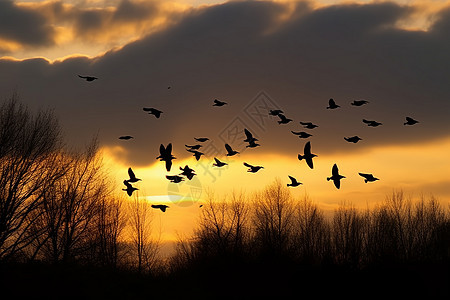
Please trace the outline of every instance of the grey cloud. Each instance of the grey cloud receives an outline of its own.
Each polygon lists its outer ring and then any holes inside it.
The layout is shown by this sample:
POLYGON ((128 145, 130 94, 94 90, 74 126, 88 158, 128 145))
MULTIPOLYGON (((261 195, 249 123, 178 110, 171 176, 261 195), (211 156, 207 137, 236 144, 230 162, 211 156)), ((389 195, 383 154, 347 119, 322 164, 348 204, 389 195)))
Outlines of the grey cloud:
POLYGON ((295 155, 302 150, 304 142, 291 134, 289 130, 300 130, 299 121, 313 121, 321 126, 311 132, 314 151, 319 154, 358 151, 374 145, 422 142, 447 135, 450 122, 448 117, 450 90, 447 81, 450 75, 450 63, 448 38, 443 28, 450 17, 445 12, 430 31, 405 31, 394 26, 398 20, 408 15, 412 8, 391 3, 330 6, 314 10, 308 3, 299 3, 291 18, 280 23, 280 17, 288 12, 287 6, 278 2, 233 2, 190 11, 178 24, 95 59, 73 58, 53 64, 22 62, 0 62, 0 88, 4 91, 16 85, 26 101, 55 107, 73 143, 82 143, 98 131, 105 145, 126 145, 128 159, 136 164, 155 162, 159 144, 174 143, 175 156, 179 158, 189 155, 182 145, 192 143, 194 136, 210 136, 225 154, 221 137, 238 121, 257 133, 262 147, 250 150, 259 153, 274 151, 295 155), (244 110, 262 89, 295 121, 285 126, 278 125, 275 118, 268 120, 260 127, 244 110), (165 113, 157 120, 141 111, 143 106, 157 107, 165 113), (98 81, 88 84, 75 77, 81 73, 100 77, 98 81), (374 119, 384 124, 378 128, 369 128, 361 122, 362 118, 374 119), (364 140, 356 145, 345 143, 343 136, 360 135, 364 140), (409 115, 422 122, 414 127, 403 126, 404 118, 409 115), (368 99, 371 104, 358 108, 349 105, 354 99, 368 99), (334 111, 326 110, 328 98, 334 98, 341 108, 334 111), (228 107, 216 108, 211 106, 214 97, 229 102, 228 107), (126 144, 118 142, 117 137, 125 134, 134 135, 135 139, 126 144), (15 76, 6 76, 3 72, 10 72, 15 76))

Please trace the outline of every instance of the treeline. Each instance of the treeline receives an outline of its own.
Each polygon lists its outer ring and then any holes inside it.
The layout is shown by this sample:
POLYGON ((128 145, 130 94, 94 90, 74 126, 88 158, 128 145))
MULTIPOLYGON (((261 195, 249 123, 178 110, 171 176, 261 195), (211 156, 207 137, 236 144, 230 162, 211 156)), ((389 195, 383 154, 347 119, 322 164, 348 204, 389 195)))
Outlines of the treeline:
POLYGON ((199 223, 192 239, 180 241, 177 247, 177 254, 174 259, 180 267, 192 264, 229 258, 247 261, 288 261, 293 263, 313 265, 337 265, 358 268, 379 264, 428 262, 433 263, 448 263, 450 258, 450 218, 447 207, 442 207, 435 198, 413 200, 406 197, 402 191, 395 191, 376 207, 371 209, 359 210, 349 203, 343 203, 333 212, 332 216, 326 216, 317 205, 306 196, 302 199, 294 199, 288 190, 279 180, 251 198, 241 194, 233 194, 227 199, 218 199, 211 193, 203 209, 199 223))

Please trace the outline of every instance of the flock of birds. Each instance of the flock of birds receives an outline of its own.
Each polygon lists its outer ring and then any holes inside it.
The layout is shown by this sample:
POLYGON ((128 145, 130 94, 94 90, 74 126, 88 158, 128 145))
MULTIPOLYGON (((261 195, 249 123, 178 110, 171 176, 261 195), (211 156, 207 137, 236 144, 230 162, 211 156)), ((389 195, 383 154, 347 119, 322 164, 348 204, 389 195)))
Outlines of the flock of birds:
MULTIPOLYGON (((162 143, 159 148, 160 155, 155 158, 165 162, 165 167, 168 173, 172 167, 172 160, 176 159, 172 154, 172 145, 170 142, 166 147, 162 143)), ((184 168, 180 167, 181 173, 177 175, 166 175, 166 178, 173 183, 180 183, 186 179, 191 180, 197 174, 187 164, 184 168)), ((305 145, 303 150, 303 154, 298 154, 298 161, 304 160, 309 168, 314 169, 313 159, 318 156, 311 152, 311 144, 309 140, 305 145)), ((187 151, 193 154, 198 162, 204 153, 199 151, 203 143, 207 142, 210 138, 204 137, 193 138, 200 144, 192 145, 185 145, 187 151)), ((128 170, 129 179, 123 181, 126 188, 122 189, 130 196, 138 189, 131 184, 142 180, 138 178, 130 167, 128 170)), ((331 172, 331 176, 327 177, 327 181, 333 181, 335 187, 340 190, 341 180, 347 177, 340 174, 336 162, 332 167, 331 172)), ((256 142, 258 141, 248 129, 244 129, 246 148, 254 148, 261 145, 256 142)), ((287 124, 293 121, 285 116, 283 111, 278 109, 268 111, 268 115, 279 117, 278 124, 287 124)), ((144 107, 143 111, 159 119, 163 112, 155 108, 144 107)), ((369 173, 357 173, 364 178, 365 183, 378 181, 379 179, 369 173)), ((263 166, 256 166, 243 162, 244 166, 248 168, 247 172, 255 173, 264 168, 263 166)), ((377 127, 383 124, 374 120, 362 119, 363 123, 370 127, 377 127)), ((233 156, 240 153, 233 149, 230 145, 225 143, 226 156, 233 156)), ((286 185, 289 187, 296 187, 303 184, 294 177, 289 175, 288 176, 291 182, 286 185)), ((302 139, 307 139, 313 135, 303 131, 298 132, 290 131, 295 135, 302 139)), ((304 128, 311 130, 319 126, 311 122, 299 122, 304 128)), ((355 100, 349 104, 357 107, 365 105, 370 102, 366 100, 355 100)), ((358 136, 344 137, 345 141, 352 143, 357 143, 362 139, 358 136)), ((213 166, 219 168, 226 166, 228 164, 214 157, 214 161, 213 166)), ((151 207, 165 212, 169 206, 164 204, 152 204, 151 207)), ((407 116, 404 125, 409 126, 419 123, 419 121, 407 116)), ((327 109, 336 109, 340 107, 333 99, 329 99, 327 109)), ((227 105, 228 103, 214 98, 212 106, 219 107, 227 105)), ((77 75, 81 78, 89 82, 99 79, 97 77, 77 75)), ((122 140, 130 140, 134 136, 127 135, 118 137, 122 140)))

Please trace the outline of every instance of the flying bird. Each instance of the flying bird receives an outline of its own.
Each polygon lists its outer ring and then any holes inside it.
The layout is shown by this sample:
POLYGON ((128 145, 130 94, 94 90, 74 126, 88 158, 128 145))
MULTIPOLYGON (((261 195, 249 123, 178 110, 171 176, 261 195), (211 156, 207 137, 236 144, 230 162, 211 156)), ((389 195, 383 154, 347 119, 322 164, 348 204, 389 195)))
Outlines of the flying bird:
POLYGON ((162 204, 158 204, 156 205, 152 204, 151 207, 156 209, 160 209, 163 212, 165 212, 168 207, 169 209, 169 206, 162 204))
POLYGON ((171 154, 172 150, 172 144, 170 143, 166 146, 168 147, 165 147, 161 144, 159 149, 160 153, 160 154, 156 159, 160 158, 160 161, 165 161, 166 165, 166 170, 169 171, 170 171, 172 164, 172 160, 176 158, 171 154))
POLYGON ((124 136, 120 136, 119 139, 124 140, 125 140, 133 139, 135 137, 128 135, 124 136))
POLYGON ((304 155, 298 154, 298 158, 300 161, 304 158, 308 166, 312 169, 313 169, 313 157, 317 157, 317 155, 311 153, 311 145, 309 141, 305 144, 304 149, 304 155))
POLYGON ((85 81, 91 82, 98 79, 97 77, 91 76, 84 76, 78 75, 78 77, 87 80, 85 81))
POLYGON ((128 196, 132 196, 132 194, 135 190, 139 190, 138 189, 134 187, 126 180, 123 181, 123 182, 126 187, 126 189, 122 189, 122 190, 127 192, 128 196))
POLYGON ((259 170, 265 168, 261 166, 254 166, 249 164, 245 162, 244 161, 243 165, 249 168, 247 171, 248 172, 255 173, 259 171, 259 170))
POLYGON ((314 124, 311 122, 301 122, 299 123, 305 127, 303 128, 311 129, 313 129, 319 126, 318 125, 314 124))
POLYGON ((188 167, 188 166, 187 164, 184 168, 180 167, 180 170, 184 171, 178 175, 181 175, 185 176, 190 180, 196 175, 194 170, 188 167))
POLYGON ((335 109, 340 107, 340 106, 336 104, 334 100, 332 99, 333 98, 329 99, 329 107, 328 105, 327 109, 335 109))
POLYGON ((221 101, 220 102, 217 98, 216 100, 215 98, 213 106, 216 106, 220 107, 225 105, 229 103, 221 101))
POLYGON ((269 115, 274 116, 278 116, 278 115, 283 113, 283 111, 278 109, 274 109, 276 110, 271 110, 269 111, 269 115))
POLYGON ((312 135, 306 132, 298 132, 290 131, 295 135, 296 135, 300 138, 308 138, 312 136, 312 135))
POLYGON ((278 113, 278 117, 281 119, 277 122, 280 124, 287 124, 292 121, 292 119, 286 118, 286 116, 280 113, 279 115, 278 113))
POLYGON ((357 173, 364 178, 364 181, 365 183, 372 182, 379 180, 379 179, 375 177, 371 174, 361 173, 357 173))
POLYGON ((410 117, 406 117, 406 123, 405 121, 404 125, 413 125, 415 124, 420 122, 410 117))
POLYGON ((370 127, 376 127, 380 125, 381 125, 383 124, 376 121, 374 121, 363 119, 362 121, 368 125, 370 127))
POLYGON ((227 155, 226 153, 227 156, 231 156, 235 155, 239 153, 238 151, 233 150, 229 144, 225 144, 225 147, 227 151, 227 155))
POLYGON ((221 162, 219 159, 215 158, 214 157, 215 163, 214 162, 213 166, 222 167, 226 165, 228 164, 224 162, 221 162))
POLYGON ((205 137, 202 137, 198 138, 194 138, 196 141, 201 142, 205 142, 209 140, 210 139, 205 137))
POLYGON ((302 184, 302 183, 297 181, 296 178, 293 177, 288 175, 289 179, 290 177, 291 183, 288 183, 287 186, 296 187, 302 184))
POLYGON ((184 180, 184 178, 178 175, 166 175, 166 177, 170 182, 174 183, 178 183, 184 180))
POLYGON ((130 179, 127 180, 128 182, 133 183, 140 181, 142 180, 138 178, 137 178, 134 173, 132 169, 130 168, 132 167, 128 168, 128 174, 130 179))
POLYGON ((339 170, 338 169, 337 164, 334 164, 332 168, 332 175, 331 177, 327 177, 327 181, 332 180, 333 180, 334 184, 337 189, 340 189, 340 180, 346 177, 339 174, 339 170))
POLYGON ((201 149, 202 145, 198 145, 198 144, 196 145, 185 145, 185 147, 190 149, 193 150, 199 150, 200 147, 201 149))
POLYGON ((204 154, 205 153, 195 150, 187 149, 187 151, 193 153, 193 155, 196 159, 198 162, 199 160, 202 154, 203 156, 204 154))
POLYGON ((244 142, 252 143, 250 142, 254 141, 252 142, 258 141, 258 139, 253 137, 252 133, 248 130, 245 127, 244 132, 246 136, 246 140, 245 138, 244 142))
POLYGON ((163 113, 163 112, 159 110, 154 108, 150 108, 144 107, 143 110, 147 112, 149 113, 147 114, 151 114, 153 115, 157 118, 160 118, 161 113, 163 113))
POLYGON ((362 105, 370 103, 368 102, 370 101, 362 100, 354 100, 351 104, 351 105, 356 106, 362 106, 362 105))
POLYGON ((352 136, 354 137, 344 137, 344 138, 347 142, 356 143, 361 140, 362 140, 361 138, 357 136, 352 136))

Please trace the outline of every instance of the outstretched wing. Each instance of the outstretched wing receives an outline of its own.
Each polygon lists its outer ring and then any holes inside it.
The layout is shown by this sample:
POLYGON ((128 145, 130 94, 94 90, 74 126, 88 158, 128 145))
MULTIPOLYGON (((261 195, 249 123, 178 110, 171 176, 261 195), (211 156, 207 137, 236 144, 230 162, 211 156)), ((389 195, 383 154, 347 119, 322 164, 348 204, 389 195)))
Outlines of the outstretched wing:
POLYGON ((123 181, 124 185, 128 188, 126 189, 131 188, 132 188, 131 184, 126 180, 123 181))
POLYGON ((250 133, 252 132, 250 132, 246 129, 244 129, 244 132, 247 138, 247 140, 251 140, 253 139, 253 135, 250 133))
POLYGON ((244 165, 245 166, 249 168, 252 168, 253 166, 245 162, 243 163, 244 165))
POLYGON ((166 149, 163 144, 161 144, 159 149, 160 155, 160 157, 163 157, 165 155, 166 151, 166 149))
POLYGON ((233 151, 233 150, 229 144, 225 144, 225 147, 228 153, 232 153, 233 151))
POLYGON ((166 163, 165 164, 166 166, 166 170, 169 172, 171 168, 172 164, 172 162, 170 159, 165 161, 166 163))
POLYGON ((333 181, 335 186, 336 186, 337 189, 340 189, 340 179, 339 178, 335 178, 333 181))
POLYGON ((358 173, 359 175, 367 179, 372 175, 370 174, 362 173, 358 173))
POLYGON ((166 154, 167 156, 171 156, 172 154, 172 145, 173 144, 169 143, 166 148, 165 151, 166 149, 166 154))
POLYGON ((337 164, 334 164, 332 168, 332 173, 333 177, 335 177, 339 176, 339 172, 337 164))
POLYGON ((313 169, 313 161, 311 157, 308 157, 305 159, 308 166, 312 169, 313 169))
POLYGON ((367 124, 369 124, 373 122, 365 119, 362 120, 362 121, 367 124))
POLYGON ((309 141, 305 144, 304 151, 304 155, 307 156, 311 155, 311 145, 309 141))
POLYGON ((131 166, 128 170, 128 172, 130 179, 132 179, 136 178, 134 173, 131 168, 131 166))
POLYGON ((336 105, 335 101, 331 98, 330 100, 329 98, 329 106, 331 107, 336 106, 336 105))
POLYGON ((289 175, 288 176, 290 179, 292 184, 297 183, 297 180, 293 177, 289 175))

